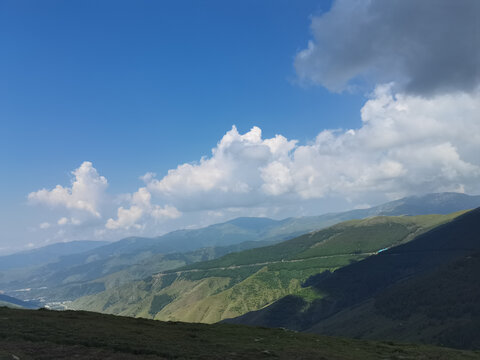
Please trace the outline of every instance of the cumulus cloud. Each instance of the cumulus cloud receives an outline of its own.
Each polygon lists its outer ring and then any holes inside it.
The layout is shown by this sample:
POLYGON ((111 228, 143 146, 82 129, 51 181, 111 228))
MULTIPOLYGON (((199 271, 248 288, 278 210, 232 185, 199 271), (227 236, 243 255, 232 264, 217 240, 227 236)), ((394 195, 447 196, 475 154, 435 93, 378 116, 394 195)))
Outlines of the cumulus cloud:
POLYGON ((61 225, 66 225, 68 222, 68 218, 64 217, 60 218, 57 222, 58 225, 63 226, 61 225))
POLYGON ((300 78, 323 86, 334 92, 345 90, 353 80, 367 79, 376 83, 395 81, 401 90, 413 94, 429 95, 454 91, 473 91, 480 83, 480 2, 476 0, 390 0, 336 0, 329 12, 313 18, 311 28, 314 39, 310 41, 306 49, 298 53, 295 62, 295 68, 300 78))
MULTIPOLYGON (((108 237, 112 230, 133 233, 154 234, 164 228, 170 229, 214 222, 237 216, 297 216, 331 211, 330 206, 338 203, 364 206, 408 195, 445 191, 480 192, 480 92, 440 94, 426 98, 406 93, 395 93, 393 84, 379 85, 361 109, 362 124, 356 129, 333 129, 321 131, 311 142, 302 144, 280 135, 264 139, 260 128, 255 127, 243 134, 234 126, 223 136, 208 156, 201 157, 198 162, 181 164, 161 178, 150 172, 141 178, 146 184, 132 194, 118 197, 123 205, 118 208, 118 202, 112 201, 102 207, 113 214, 105 221, 91 216, 92 222, 86 225, 98 237, 108 237)), ((96 215, 107 183, 90 164, 86 162, 74 172, 75 177, 70 188, 59 186, 49 191, 44 189, 29 195, 30 200, 64 207, 96 215)), ((55 222, 60 226, 80 224, 77 217, 63 216, 55 222)), ((75 227, 78 235, 82 227, 75 227)), ((72 226, 64 231, 72 232, 72 226)))
POLYGON ((198 163, 180 165, 175 169, 169 170, 167 175, 159 180, 150 175, 147 179, 147 188, 153 193, 187 211, 209 208, 213 209, 231 206, 246 206, 257 204, 264 196, 261 187, 263 182, 261 176, 261 168, 273 161, 288 158, 290 151, 295 147, 296 141, 290 141, 280 135, 270 139, 262 139, 261 129, 254 127, 248 132, 242 135, 238 131, 234 125, 231 130, 227 132, 212 151, 212 156, 201 158, 198 163))
POLYGON ((51 224, 47 222, 44 222, 40 224, 39 227, 40 229, 44 230, 50 228, 51 224))
POLYGON ((81 223, 82 222, 78 219, 73 217, 69 218, 65 217, 61 217, 57 222, 57 223, 59 226, 63 226, 68 224, 75 225, 80 225, 81 223))
POLYGON ((127 229, 134 228, 139 229, 143 226, 137 222, 144 216, 148 216, 156 220, 171 219, 177 218, 182 215, 175 207, 167 205, 163 207, 151 204, 151 194, 144 186, 132 195, 131 201, 131 205, 129 208, 119 207, 117 211, 117 219, 110 218, 105 225, 106 228, 111 230, 122 229, 127 229))
POLYGON ((112 230, 121 228, 128 229, 132 227, 137 228, 141 228, 141 225, 137 224, 137 221, 141 218, 143 214, 143 210, 138 206, 131 206, 128 210, 123 207, 119 207, 117 213, 117 221, 112 218, 108 219, 106 224, 106 228, 112 230))
POLYGON ((91 214, 96 217, 100 217, 99 206, 108 185, 106 178, 99 175, 97 171, 93 166, 91 162, 84 161, 81 166, 72 172, 74 178, 70 187, 65 187, 58 185, 52 190, 43 189, 29 194, 28 198, 30 202, 63 207, 70 209, 80 210, 91 214))
POLYGON ((361 110, 362 125, 359 129, 339 130, 325 130, 320 132, 313 143, 303 145, 279 135, 269 139, 262 139, 261 130, 256 127, 244 134, 239 134, 235 127, 228 131, 213 150, 211 157, 203 157, 198 163, 181 165, 170 171, 161 180, 149 175, 146 179, 148 189, 182 211, 211 210, 233 207, 253 207, 276 203, 281 204, 296 202, 300 205, 302 200, 317 199, 332 196, 368 202, 373 194, 383 193, 389 198, 396 198, 408 194, 462 189, 474 193, 479 192, 480 168, 480 93, 459 93, 438 95, 428 99, 406 94, 393 94, 391 85, 379 86, 361 110))

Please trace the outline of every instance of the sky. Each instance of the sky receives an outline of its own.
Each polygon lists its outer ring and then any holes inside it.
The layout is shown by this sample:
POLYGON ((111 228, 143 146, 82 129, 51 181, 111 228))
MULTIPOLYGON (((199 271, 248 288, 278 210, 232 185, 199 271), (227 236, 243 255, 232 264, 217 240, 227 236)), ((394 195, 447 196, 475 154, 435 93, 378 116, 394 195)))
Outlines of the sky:
POLYGON ((71 240, 117 240, 127 236, 155 236, 176 229, 203 226, 241 216, 266 216, 274 218, 310 215, 370 206, 409 195, 445 191, 480 194, 480 2, 473 0, 379 0, 145 1, 31 1, 5 0, 0 3, 0 154, 3 168, 0 178, 0 254, 71 240))

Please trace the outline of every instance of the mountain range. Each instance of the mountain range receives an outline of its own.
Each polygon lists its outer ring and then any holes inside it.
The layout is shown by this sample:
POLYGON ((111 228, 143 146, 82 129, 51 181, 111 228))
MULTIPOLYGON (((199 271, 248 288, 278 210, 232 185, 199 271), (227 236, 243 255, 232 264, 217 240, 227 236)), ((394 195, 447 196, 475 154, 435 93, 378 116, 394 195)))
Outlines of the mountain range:
POLYGON ((0 256, 0 271, 10 270, 8 269, 29 268, 58 261, 60 257, 88 251, 100 247, 109 243, 105 241, 73 241, 69 242, 62 242, 49 245, 39 248, 20 252, 9 255, 0 256))
POLYGON ((375 217, 362 220, 351 220, 277 244, 228 254, 218 259, 197 263, 157 274, 150 278, 134 282, 89 296, 78 299, 69 305, 70 308, 112 313, 112 314, 147 317, 163 320, 213 323, 229 317, 240 315, 253 310, 257 310, 286 295, 293 294, 308 298, 316 295, 309 289, 302 288, 301 284, 310 276, 324 271, 337 269, 375 254, 380 250, 410 241, 419 234, 456 217, 459 213, 448 215, 434 215, 387 217, 375 217))
POLYGON ((480 196, 472 196, 455 193, 439 193, 405 198, 367 209, 359 209, 345 212, 279 220, 264 218, 238 218, 224 223, 211 225, 205 228, 189 230, 179 230, 154 238, 131 237, 112 243, 73 242, 70 250, 68 243, 56 245, 64 251, 62 254, 57 253, 48 260, 44 253, 51 253, 52 246, 0 258, 2 264, 31 264, 25 268, 14 268, 4 265, 4 270, 0 272, 0 289, 6 293, 24 300, 35 299, 45 302, 70 301, 85 295, 93 294, 119 286, 134 280, 139 280, 156 273, 201 261, 213 259, 231 252, 263 246, 290 239, 302 234, 336 224, 342 221, 380 215, 393 215, 444 214, 480 206, 480 196), (86 251, 76 251, 82 246, 92 246, 86 251), (31 291, 15 291, 29 289, 31 291))

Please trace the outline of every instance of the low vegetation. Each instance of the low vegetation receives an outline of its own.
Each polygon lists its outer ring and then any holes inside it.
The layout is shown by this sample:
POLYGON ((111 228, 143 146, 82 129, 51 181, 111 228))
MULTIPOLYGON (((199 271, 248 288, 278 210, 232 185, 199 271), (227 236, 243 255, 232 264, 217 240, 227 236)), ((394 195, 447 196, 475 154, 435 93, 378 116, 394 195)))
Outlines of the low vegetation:
POLYGON ((20 310, 0 308, 0 359, 91 359, 269 359, 322 359, 345 360, 364 359, 381 360, 392 359, 457 360, 479 359, 479 353, 427 346, 355 340, 304 334, 278 329, 271 329, 223 324, 212 325, 164 322, 84 312, 37 310, 20 310))

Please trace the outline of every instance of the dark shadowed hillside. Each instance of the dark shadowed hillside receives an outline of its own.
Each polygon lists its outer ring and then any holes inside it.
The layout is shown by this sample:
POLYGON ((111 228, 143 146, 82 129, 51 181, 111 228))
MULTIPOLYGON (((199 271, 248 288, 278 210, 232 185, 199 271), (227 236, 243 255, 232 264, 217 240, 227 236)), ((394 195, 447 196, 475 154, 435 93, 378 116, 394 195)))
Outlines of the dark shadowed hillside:
MULTIPOLYGON (((324 295, 323 299, 317 299, 310 302, 295 296, 286 297, 260 311, 251 312, 230 322, 238 323, 290 328, 298 330, 323 331, 330 333, 368 337, 377 326, 381 329, 382 323, 377 324, 369 316, 374 312, 392 319, 414 319, 414 315, 423 314, 434 322, 443 320, 445 325, 447 317, 470 319, 460 323, 449 322, 446 326, 440 327, 424 319, 411 328, 407 322, 397 321, 394 325, 405 326, 408 340, 422 341, 461 346, 478 347, 480 329, 477 317, 478 306, 474 305, 479 296, 477 284, 480 278, 480 273, 476 264, 476 254, 480 249, 480 209, 476 209, 461 216, 451 222, 438 227, 418 237, 409 243, 392 248, 354 264, 342 268, 332 273, 326 272, 313 276, 306 281, 304 286, 311 286, 324 295), (454 333, 458 330, 458 334, 469 333, 469 339, 462 342, 449 337, 445 334, 454 333), (352 322, 348 321, 348 310, 355 311, 355 316, 351 315, 352 322), (375 301, 375 311, 368 306, 368 301, 375 301), (354 320, 357 316, 363 318, 363 325, 354 320), (352 333, 351 329, 359 329, 352 333), (434 332, 434 328, 441 332, 434 332)), ((401 331, 390 330, 391 338, 402 339, 401 331)), ((376 332, 377 338, 385 335, 376 332)))
POLYGON ((308 331, 326 334, 339 334, 350 337, 370 339, 381 339, 403 341, 420 341, 424 343, 435 343, 450 347, 480 349, 480 284, 479 280, 480 268, 480 253, 477 252, 441 267, 435 271, 403 281, 387 289, 368 301, 347 309, 309 329, 308 331))

